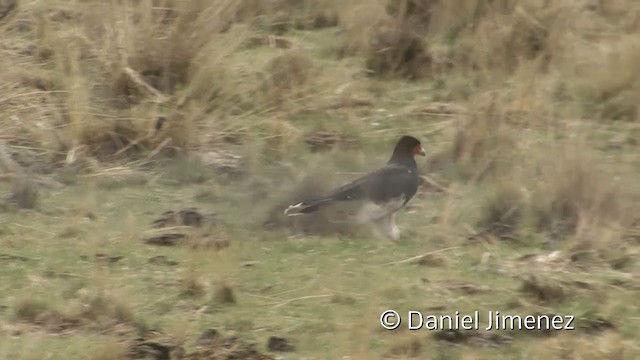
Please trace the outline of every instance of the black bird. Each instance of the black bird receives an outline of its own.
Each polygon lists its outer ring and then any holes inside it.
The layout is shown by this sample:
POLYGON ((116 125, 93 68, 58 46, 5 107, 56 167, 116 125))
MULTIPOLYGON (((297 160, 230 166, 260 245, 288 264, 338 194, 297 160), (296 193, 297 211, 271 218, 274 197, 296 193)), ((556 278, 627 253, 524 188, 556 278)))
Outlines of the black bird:
POLYGON ((405 135, 400 138, 396 144, 392 154, 386 165, 364 176, 339 187, 323 195, 311 198, 297 204, 289 206, 284 212, 288 216, 302 215, 316 211, 322 207, 336 202, 347 201, 363 201, 363 205, 359 208, 356 218, 358 225, 371 224, 376 235, 395 241, 399 239, 400 233, 395 223, 395 217, 397 212, 406 205, 416 192, 420 181, 414 155, 426 156, 419 140, 411 136, 405 135))

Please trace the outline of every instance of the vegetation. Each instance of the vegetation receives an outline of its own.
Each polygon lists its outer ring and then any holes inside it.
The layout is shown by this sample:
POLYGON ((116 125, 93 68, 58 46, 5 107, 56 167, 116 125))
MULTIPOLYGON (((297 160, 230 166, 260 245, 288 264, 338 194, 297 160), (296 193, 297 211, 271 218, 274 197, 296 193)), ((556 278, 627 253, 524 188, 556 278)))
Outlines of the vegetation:
POLYGON ((272 0, 0 0, 0 189, 4 194, 0 211, 0 358, 15 359, 266 359, 349 359, 426 358, 441 359, 640 358, 640 311, 637 300, 640 288, 640 9, 636 1, 514 0, 272 0), (418 160, 425 182, 409 208, 397 217, 403 238, 399 244, 382 242, 340 220, 349 209, 332 209, 304 217, 284 218, 282 210, 305 194, 341 183, 386 161, 392 144, 402 133, 420 137, 428 155, 418 160), (514 315, 574 315, 576 331, 463 331, 383 331, 378 318, 387 309, 443 314, 497 311, 514 315))

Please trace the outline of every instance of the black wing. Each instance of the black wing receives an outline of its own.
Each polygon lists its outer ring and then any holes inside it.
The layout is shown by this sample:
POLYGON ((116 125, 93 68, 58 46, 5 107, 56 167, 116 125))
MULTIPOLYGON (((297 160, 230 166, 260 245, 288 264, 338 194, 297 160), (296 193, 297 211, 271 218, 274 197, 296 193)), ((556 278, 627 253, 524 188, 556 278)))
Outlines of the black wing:
POLYGON ((388 165, 331 191, 321 198, 329 200, 342 201, 368 199, 377 203, 384 202, 404 195, 406 199, 405 203, 416 193, 418 185, 418 176, 415 171, 403 166, 392 165, 388 165))
POLYGON ((415 170, 399 165, 390 164, 386 166, 348 183, 320 196, 308 199, 298 204, 289 206, 285 211, 285 214, 291 215, 303 213, 311 213, 323 206, 336 201, 368 200, 378 203, 383 203, 388 201, 397 199, 404 195, 403 207, 413 196, 417 190, 419 180, 418 175, 415 170))

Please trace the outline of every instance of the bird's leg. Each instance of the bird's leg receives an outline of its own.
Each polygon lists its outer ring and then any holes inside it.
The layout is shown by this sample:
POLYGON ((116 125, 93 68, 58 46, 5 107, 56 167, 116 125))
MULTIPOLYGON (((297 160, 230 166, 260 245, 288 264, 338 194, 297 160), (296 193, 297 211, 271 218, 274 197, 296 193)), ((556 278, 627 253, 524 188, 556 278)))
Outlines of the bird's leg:
POLYGON ((395 222, 395 217, 397 213, 393 212, 381 218, 374 223, 377 231, 383 234, 384 238, 388 239, 395 242, 395 241, 399 240, 400 236, 400 232, 395 222))
POLYGON ((391 214, 390 219, 391 230, 390 233, 392 241, 396 241, 400 239, 400 231, 395 221, 396 214, 395 212, 391 214))

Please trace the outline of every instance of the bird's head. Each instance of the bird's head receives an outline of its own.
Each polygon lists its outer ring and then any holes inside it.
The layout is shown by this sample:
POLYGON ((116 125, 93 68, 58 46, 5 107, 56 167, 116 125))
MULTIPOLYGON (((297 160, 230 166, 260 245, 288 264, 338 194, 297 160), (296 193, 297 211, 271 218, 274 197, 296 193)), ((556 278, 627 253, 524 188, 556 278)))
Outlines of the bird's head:
POLYGON ((388 162, 389 164, 393 163, 411 167, 416 167, 416 163, 414 159, 415 155, 427 156, 425 150, 423 149, 419 140, 413 137, 408 135, 404 135, 399 139, 394 148, 392 155, 388 162))
POLYGON ((398 141, 395 146, 394 151, 395 152, 403 154, 410 154, 413 156, 417 155, 426 156, 426 152, 421 145, 420 141, 414 137, 407 135, 403 135, 398 141))

